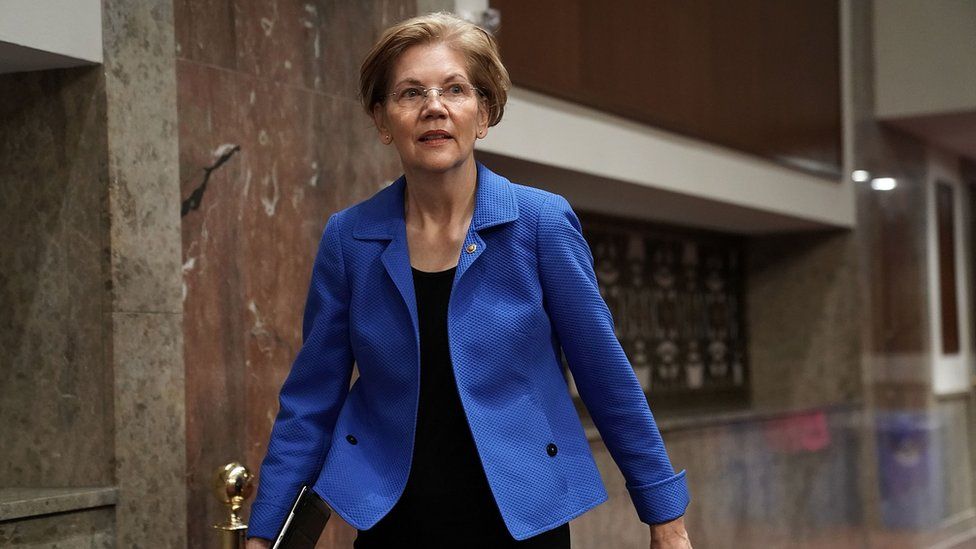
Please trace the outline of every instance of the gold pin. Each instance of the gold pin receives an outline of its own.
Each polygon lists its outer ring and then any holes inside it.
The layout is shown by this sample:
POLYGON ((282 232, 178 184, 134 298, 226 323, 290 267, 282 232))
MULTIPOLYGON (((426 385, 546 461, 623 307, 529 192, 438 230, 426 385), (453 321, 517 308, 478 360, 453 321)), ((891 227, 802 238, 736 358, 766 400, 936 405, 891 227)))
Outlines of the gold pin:
POLYGON ((471 243, 466 248, 468 253, 475 253, 473 252, 477 249, 477 245, 473 243, 471 243))

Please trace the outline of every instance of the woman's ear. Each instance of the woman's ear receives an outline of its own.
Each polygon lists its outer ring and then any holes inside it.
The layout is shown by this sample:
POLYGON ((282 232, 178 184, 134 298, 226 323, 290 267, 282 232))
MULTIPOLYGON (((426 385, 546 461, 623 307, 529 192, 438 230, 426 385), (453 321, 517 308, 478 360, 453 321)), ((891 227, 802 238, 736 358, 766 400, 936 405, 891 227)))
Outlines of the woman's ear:
POLYGON ((379 134, 381 142, 385 144, 390 144, 392 141, 392 135, 389 129, 382 103, 378 103, 373 106, 372 113, 373 120, 379 134))
POLYGON ((488 108, 485 101, 483 100, 479 102, 477 130, 477 138, 483 138, 487 136, 489 117, 488 108))

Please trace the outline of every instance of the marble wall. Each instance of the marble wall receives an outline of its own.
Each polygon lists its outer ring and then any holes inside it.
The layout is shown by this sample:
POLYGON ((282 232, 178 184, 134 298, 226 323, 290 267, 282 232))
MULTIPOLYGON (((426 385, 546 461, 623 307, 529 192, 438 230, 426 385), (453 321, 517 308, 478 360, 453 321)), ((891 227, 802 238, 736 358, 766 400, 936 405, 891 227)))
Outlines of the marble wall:
POLYGON ((112 484, 113 478, 112 423, 113 403, 106 340, 111 334, 102 319, 107 307, 107 221, 103 214, 107 199, 107 178, 104 81, 97 67, 0 75, 0 230, 0 311, 0 370, 0 487, 62 487, 112 484))
MULTIPOLYGON (((0 434, 5 442, 0 468, 0 503, 25 512, 3 522, 4 546, 182 546, 185 538, 185 469, 178 198, 172 20, 169 1, 132 3, 102 1, 104 62, 103 66, 0 76, 0 158, 3 162, 0 232, 5 239, 0 251, 0 304, 6 312, 0 326, 0 416, 0 434), (95 509, 66 506, 54 520, 23 509, 48 498, 43 489, 85 487, 109 488, 113 497, 95 509), (28 494, 19 501, 6 501, 11 493, 28 494)), ((68 490, 63 497, 72 502, 79 495, 68 490)))
POLYGON ((939 519, 944 520, 961 517, 973 512, 976 500, 974 489, 974 457, 972 451, 973 412, 971 399, 967 396, 939 398, 932 417, 935 421, 930 423, 934 432, 933 441, 938 444, 931 447, 939 451, 931 453, 933 460, 944 473, 943 475, 932 475, 930 482, 934 485, 929 491, 939 495, 943 506, 939 519))
POLYGON ((751 237, 746 246, 746 310, 750 365, 752 377, 752 407, 765 410, 785 410, 863 401, 863 388, 860 366, 859 302, 857 288, 857 261, 854 236, 849 230, 812 234, 794 234, 751 237))
POLYGON ((14 522, 0 522, 0 547, 22 547, 52 549, 111 549, 117 547, 114 527, 115 513, 113 507, 101 507, 64 514, 42 515, 14 522))
POLYGON ((54 517, 23 511, 16 502, 42 488, 65 488, 113 485, 114 468, 111 370, 108 366, 110 330, 103 320, 108 304, 108 224, 104 212, 108 201, 104 79, 98 67, 0 75, 0 216, 0 311, 0 441, 0 506, 12 508, 0 513, 0 546, 8 547, 46 543, 74 546, 109 547, 114 545, 114 513, 111 507, 74 512, 70 507, 54 517))
MULTIPOLYGON (((370 121, 356 101, 358 70, 362 58, 382 29, 415 13, 415 1, 346 1, 272 2, 217 0, 183 0, 175 2, 179 128, 179 177, 185 209, 182 220, 184 341, 187 391, 186 413, 188 546, 205 547, 215 539, 210 525, 225 518, 208 488, 214 469, 230 460, 241 460, 257 473, 278 406, 277 393, 301 344, 301 320, 314 254, 329 214, 366 198, 400 175, 400 164, 393 150, 380 144, 370 121), (205 184, 196 202, 186 200, 205 184)), ((322 539, 349 544, 355 531, 335 517, 322 539)))

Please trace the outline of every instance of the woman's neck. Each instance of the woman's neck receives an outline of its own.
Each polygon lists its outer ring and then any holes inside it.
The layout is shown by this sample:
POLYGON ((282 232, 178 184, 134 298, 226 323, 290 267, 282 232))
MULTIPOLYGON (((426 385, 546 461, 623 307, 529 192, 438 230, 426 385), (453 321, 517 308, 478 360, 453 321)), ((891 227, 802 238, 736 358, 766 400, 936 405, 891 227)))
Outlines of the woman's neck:
POLYGON ((472 159, 456 169, 441 173, 420 172, 412 171, 406 173, 405 204, 405 219, 408 225, 418 230, 442 229, 458 225, 467 225, 473 213, 475 192, 477 181, 477 167, 472 159))

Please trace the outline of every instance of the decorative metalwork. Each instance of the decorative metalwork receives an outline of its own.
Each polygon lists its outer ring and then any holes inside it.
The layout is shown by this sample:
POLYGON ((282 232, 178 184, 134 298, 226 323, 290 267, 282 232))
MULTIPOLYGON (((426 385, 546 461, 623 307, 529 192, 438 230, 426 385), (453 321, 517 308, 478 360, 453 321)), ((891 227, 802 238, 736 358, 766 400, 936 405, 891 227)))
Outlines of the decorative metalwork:
POLYGON ((239 462, 230 462, 220 467, 215 471, 212 484, 213 492, 216 498, 228 508, 228 520, 224 523, 211 526, 219 531, 221 549, 244 549, 246 541, 246 535, 247 525, 240 519, 239 512, 242 506, 252 493, 254 477, 248 468, 239 462))
POLYGON ((742 245, 736 237, 579 213, 585 236, 590 245, 600 290, 614 318, 616 334, 645 391, 656 396, 682 396, 721 393, 731 396, 745 395, 747 376, 743 322, 742 245))

